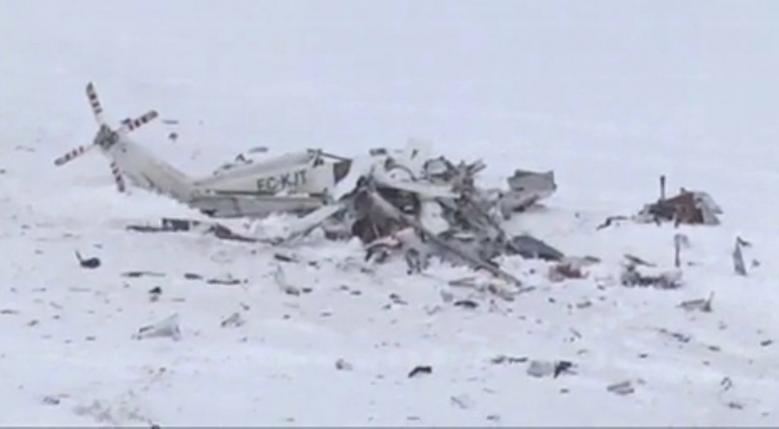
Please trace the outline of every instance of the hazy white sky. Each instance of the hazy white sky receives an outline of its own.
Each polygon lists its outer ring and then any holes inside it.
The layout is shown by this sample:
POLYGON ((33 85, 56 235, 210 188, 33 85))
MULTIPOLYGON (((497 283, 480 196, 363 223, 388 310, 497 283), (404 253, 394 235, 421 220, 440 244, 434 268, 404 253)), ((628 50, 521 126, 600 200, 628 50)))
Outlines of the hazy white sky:
MULTIPOLYGON (((775 141, 779 135, 776 107, 779 64, 779 2, 769 1, 358 1, 135 1, 122 4, 98 1, 1 1, 0 6, 2 74, 29 77, 20 84, 60 93, 66 84, 79 94, 86 79, 96 79, 121 91, 142 81, 145 98, 179 96, 206 99, 191 107, 223 109, 238 102, 242 107, 233 124, 247 133, 264 132, 293 139, 323 136, 329 139, 397 139, 402 135, 417 134, 438 140, 581 139, 615 139, 674 144, 681 141, 703 146, 712 139, 738 142, 775 141), (258 116, 268 121, 253 128, 258 116)), ((0 91, 22 96, 0 83, 0 91)))

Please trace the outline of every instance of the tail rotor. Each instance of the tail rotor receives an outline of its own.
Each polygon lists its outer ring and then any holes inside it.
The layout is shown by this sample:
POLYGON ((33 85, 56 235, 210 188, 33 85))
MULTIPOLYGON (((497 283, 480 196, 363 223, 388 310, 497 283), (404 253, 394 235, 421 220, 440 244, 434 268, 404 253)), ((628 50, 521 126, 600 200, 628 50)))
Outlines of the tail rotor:
MULTIPOLYGON (((137 129, 158 117, 158 114, 154 109, 136 118, 128 118, 121 121, 121 126, 115 131, 110 128, 106 123, 103 114, 103 108, 93 83, 89 82, 86 87, 86 93, 89 104, 96 121, 100 128, 92 144, 84 146, 79 146, 54 160, 55 166, 61 166, 81 156, 97 147, 104 149, 108 149, 118 141, 120 136, 125 135, 137 129)), ((115 160, 111 161, 111 171, 119 192, 124 192, 126 188, 120 169, 115 160)))

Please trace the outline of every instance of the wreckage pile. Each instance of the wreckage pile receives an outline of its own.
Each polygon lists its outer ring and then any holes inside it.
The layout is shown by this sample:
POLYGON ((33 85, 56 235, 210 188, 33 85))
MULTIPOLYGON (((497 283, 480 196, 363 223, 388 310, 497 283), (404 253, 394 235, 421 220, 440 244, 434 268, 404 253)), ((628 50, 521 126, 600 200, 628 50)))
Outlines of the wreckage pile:
POLYGON ((397 254, 407 261, 409 272, 419 272, 426 267, 431 257, 438 257, 454 264, 466 264, 477 270, 485 270, 509 282, 519 284, 519 280, 501 269, 494 260, 500 255, 512 255, 549 260, 561 260, 563 253, 528 235, 509 236, 501 226, 502 221, 548 197, 556 190, 553 171, 542 173, 518 170, 508 179, 508 189, 485 189, 477 185, 477 175, 487 167, 482 161, 454 163, 442 156, 428 158, 421 149, 409 149, 392 153, 382 149, 371 151, 367 158, 349 160, 348 172, 341 177, 330 193, 323 196, 324 204, 295 220, 284 237, 254 238, 233 233, 220 224, 206 225, 202 222, 165 219, 161 227, 133 226, 128 228, 138 231, 165 231, 199 229, 225 239, 265 242, 273 244, 295 240, 321 227, 327 239, 345 240, 357 237, 365 245, 366 259, 381 262, 397 254))
POLYGON ((477 269, 485 269, 500 277, 518 283, 517 279, 501 270, 494 259, 503 254, 556 259, 563 257, 560 252, 529 236, 509 237, 500 225, 501 221, 550 195, 556 188, 553 173, 537 173, 519 170, 508 180, 509 190, 483 189, 476 185, 476 175, 486 167, 481 161, 455 164, 443 157, 417 160, 414 155, 405 160, 389 157, 372 165, 370 171, 360 173, 353 190, 344 196, 338 204, 340 211, 322 223, 328 238, 358 237, 366 246, 368 259, 384 260, 391 254, 402 253, 408 264, 409 272, 418 272, 425 268, 430 257, 436 256, 456 264, 467 264, 477 269))
MULTIPOLYGON (((152 155, 128 137, 128 133, 158 117, 154 109, 133 120, 127 118, 116 130, 104 121, 102 107, 93 83, 86 86, 87 99, 99 126, 91 145, 78 147, 54 160, 54 165, 61 166, 91 150, 98 150, 110 159, 112 173, 119 192, 124 192, 127 183, 164 195, 214 218, 262 219, 276 212, 297 215, 284 236, 260 238, 238 234, 221 224, 182 219, 164 219, 161 226, 129 226, 134 230, 144 232, 194 230, 213 234, 222 239, 273 244, 292 241, 320 227, 327 239, 340 240, 358 238, 366 247, 366 259, 381 262, 394 255, 403 255, 410 273, 423 271, 432 257, 486 271, 510 283, 520 284, 518 279, 500 268, 496 261, 499 256, 510 255, 559 261, 549 272, 552 280, 583 277, 582 266, 593 263, 595 258, 565 258, 561 252, 528 235, 510 236, 501 226, 502 222, 554 193, 557 188, 553 171, 535 172, 517 169, 507 181, 506 189, 480 187, 476 176, 487 167, 482 161, 454 163, 442 156, 430 156, 429 146, 412 141, 404 150, 373 149, 364 157, 348 158, 318 150, 307 150, 254 161, 253 155, 267 152, 266 147, 254 148, 205 177, 191 177, 152 155)), ((603 229, 618 221, 716 225, 722 211, 707 193, 682 190, 678 196, 665 198, 665 176, 660 178, 660 198, 632 216, 612 216, 596 229, 603 229)), ((642 278, 632 265, 623 276, 624 285, 660 285, 665 288, 678 287, 677 277, 642 278)), ((747 273, 738 241, 733 256, 740 275, 747 273)), ((680 266, 679 254, 682 240, 676 244, 676 269, 680 266)))

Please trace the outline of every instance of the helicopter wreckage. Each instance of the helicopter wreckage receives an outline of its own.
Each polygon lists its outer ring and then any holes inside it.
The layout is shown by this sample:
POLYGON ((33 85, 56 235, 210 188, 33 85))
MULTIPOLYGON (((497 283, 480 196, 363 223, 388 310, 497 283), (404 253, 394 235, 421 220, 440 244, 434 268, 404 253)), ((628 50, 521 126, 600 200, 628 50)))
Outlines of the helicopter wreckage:
POLYGON ((365 156, 349 158, 314 149, 256 160, 241 154, 234 162, 223 165, 206 177, 193 178, 153 155, 129 137, 130 132, 157 118, 157 111, 151 111, 135 119, 125 119, 117 129, 111 128, 102 117, 103 108, 91 82, 85 90, 99 128, 91 145, 78 147, 54 161, 58 167, 92 150, 98 150, 109 159, 112 172, 118 191, 125 192, 127 183, 168 196, 213 218, 236 218, 259 219, 278 213, 296 214, 283 237, 259 237, 235 233, 220 223, 181 219, 163 219, 161 226, 131 225, 128 229, 144 232, 200 230, 224 239, 275 245, 294 240, 320 228, 329 240, 358 238, 366 247, 366 260, 383 261, 393 255, 403 255, 411 272, 422 271, 432 256, 488 272, 509 283, 520 285, 519 279, 501 269, 495 260, 502 255, 520 255, 526 258, 538 258, 571 265, 579 263, 540 240, 527 235, 510 236, 501 226, 504 221, 552 195, 557 189, 553 172, 536 172, 517 169, 508 180, 506 189, 484 188, 477 185, 478 174, 487 167, 482 161, 454 163, 442 156, 431 156, 429 146, 409 144, 404 150, 373 149, 365 156))

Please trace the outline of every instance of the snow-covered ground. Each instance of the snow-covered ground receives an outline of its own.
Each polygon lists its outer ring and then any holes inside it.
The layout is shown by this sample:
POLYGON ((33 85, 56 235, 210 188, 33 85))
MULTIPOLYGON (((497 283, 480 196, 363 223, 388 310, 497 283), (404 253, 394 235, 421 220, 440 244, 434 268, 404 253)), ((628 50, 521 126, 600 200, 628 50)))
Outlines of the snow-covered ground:
MULTIPOLYGON (((0 1, 0 425, 38 424, 283 425, 540 425, 544 424, 779 425, 778 230, 779 124, 776 120, 779 66, 779 5, 773 2, 677 1, 466 2, 143 1, 120 3, 93 1, 0 1), (184 170, 201 174, 249 147, 266 145, 275 153, 313 146, 344 154, 362 154, 374 146, 400 147, 411 137, 434 141, 435 149, 455 160, 483 158, 489 167, 482 180, 497 184, 516 168, 555 169, 559 191, 542 207, 512 219, 507 229, 534 234, 571 255, 600 257, 586 279, 553 283, 546 279, 546 263, 510 258, 504 265, 535 289, 507 302, 489 295, 470 297, 480 306, 467 310, 443 299, 450 292, 463 299, 470 292, 448 287, 446 281, 473 274, 464 269, 437 264, 423 275, 407 276, 404 263, 364 264, 359 243, 329 243, 317 235, 286 249, 231 243, 196 234, 141 234, 124 230, 127 224, 155 222, 162 216, 199 216, 167 199, 135 189, 128 195, 116 194, 106 161, 94 153, 59 169, 51 161, 74 145, 90 143, 96 128, 83 92, 87 81, 94 81, 112 121, 153 108, 179 125, 156 122, 133 134, 136 139, 184 170), (717 227, 681 227, 627 224, 595 231, 606 216, 632 213, 656 197, 658 175, 667 174, 670 188, 706 189, 725 210, 717 227), (670 269, 673 263, 673 235, 682 232, 692 244, 683 254, 685 286, 677 290, 625 288, 618 284, 622 254, 631 253, 670 269), (527 375, 528 362, 492 363, 498 355, 575 363, 575 374, 538 378, 527 375), (133 339, 139 328, 178 313, 182 338, 133 339), (737 235, 747 239, 748 278, 734 275, 730 254, 737 235), (714 294, 712 313, 687 312, 678 303, 714 294), (280 266, 288 283, 308 291, 296 296, 281 291, 274 276, 280 266), (98 269, 80 268, 73 251, 102 259, 98 269), (607 386, 629 380, 635 391, 625 396, 608 391, 607 386), (210 284, 205 280, 229 276, 246 281, 236 285, 210 284), (431 365, 432 375, 407 377, 417 365, 431 365), (220 325, 235 312, 245 322, 239 326, 220 325), (273 254, 294 255, 300 262, 278 262, 273 254), (129 271, 152 271, 159 276, 125 277, 129 271), (158 285, 163 293, 152 303, 149 290, 158 285), (339 358, 351 364, 351 370, 335 369, 339 358)), ((270 228, 285 220, 271 219, 261 225, 270 228)))

